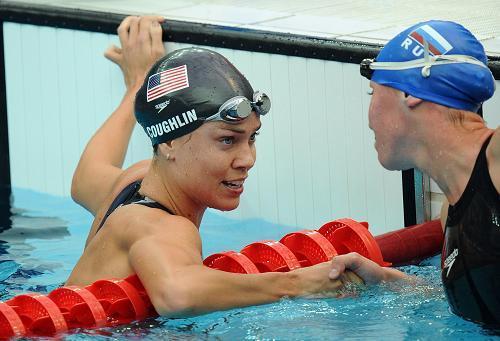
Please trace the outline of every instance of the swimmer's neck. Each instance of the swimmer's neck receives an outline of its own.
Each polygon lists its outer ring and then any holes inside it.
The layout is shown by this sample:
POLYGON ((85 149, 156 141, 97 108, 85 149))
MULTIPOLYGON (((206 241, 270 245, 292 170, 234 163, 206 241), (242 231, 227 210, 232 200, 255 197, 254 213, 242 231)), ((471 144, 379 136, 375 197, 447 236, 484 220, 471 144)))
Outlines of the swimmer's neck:
POLYGON ((474 123, 458 127, 452 125, 430 130, 430 133, 422 140, 425 141, 422 151, 416 159, 416 167, 428 175, 435 181, 442 191, 451 205, 455 204, 461 197, 467 185, 473 170, 478 155, 482 146, 486 140, 494 131, 483 124, 477 124, 474 123))
POLYGON ((190 198, 180 189, 170 182, 165 174, 160 171, 158 163, 153 161, 150 166, 147 173, 142 181, 140 193, 157 202, 167 208, 176 215, 182 216, 188 219, 199 229, 203 215, 207 207, 201 205, 190 198))

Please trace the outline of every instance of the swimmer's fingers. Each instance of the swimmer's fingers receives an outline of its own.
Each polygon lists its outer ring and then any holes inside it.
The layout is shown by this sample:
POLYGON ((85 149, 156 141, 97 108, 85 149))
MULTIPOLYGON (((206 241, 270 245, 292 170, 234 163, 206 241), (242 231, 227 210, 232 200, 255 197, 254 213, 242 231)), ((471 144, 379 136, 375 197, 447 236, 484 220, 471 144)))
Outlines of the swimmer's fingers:
POLYGON ((362 256, 354 251, 350 253, 334 257, 331 262, 331 269, 329 275, 329 279, 339 279, 341 274, 346 274, 348 273, 347 269, 353 272, 363 280, 366 284, 375 284, 387 279, 387 270, 371 260, 362 256))
POLYGON ((345 271, 341 276, 341 280, 344 284, 347 283, 347 282, 352 284, 361 286, 365 284, 362 278, 361 278, 355 273, 351 271, 345 271))
POLYGON ((151 52, 154 58, 158 58, 162 57, 165 53, 165 47, 162 40, 162 35, 163 31, 159 21, 153 21, 150 27, 150 33, 152 46, 151 47, 151 52))
POLYGON ((138 41, 141 44, 147 44, 147 45, 151 44, 150 33, 150 27, 152 24, 152 18, 148 16, 145 16, 140 18, 139 22, 138 41))
POLYGON ((331 264, 332 268, 329 274, 329 278, 333 280, 338 279, 344 273, 346 266, 345 257, 339 256, 332 258, 331 264))
POLYGON ((123 47, 127 44, 129 37, 130 26, 135 17, 133 16, 128 16, 122 21, 117 30, 117 31, 120 41, 121 46, 123 47))
POLYGON ((158 39, 161 44, 161 35, 162 31, 160 23, 164 21, 164 18, 157 16, 144 16, 146 17, 141 17, 139 27, 140 25, 139 32, 139 40, 141 44, 146 44, 150 45, 151 49, 155 48, 158 49, 158 39))
POLYGON ((104 56, 109 60, 119 65, 121 65, 122 59, 123 61, 122 49, 114 45, 113 45, 109 47, 108 48, 104 53, 104 56))
MULTIPOLYGON (((139 26, 141 18, 139 17, 132 17, 130 24, 128 36, 128 42, 131 43, 135 42, 138 37, 139 33, 139 26)), ((124 46, 123 44, 122 47, 124 46)))

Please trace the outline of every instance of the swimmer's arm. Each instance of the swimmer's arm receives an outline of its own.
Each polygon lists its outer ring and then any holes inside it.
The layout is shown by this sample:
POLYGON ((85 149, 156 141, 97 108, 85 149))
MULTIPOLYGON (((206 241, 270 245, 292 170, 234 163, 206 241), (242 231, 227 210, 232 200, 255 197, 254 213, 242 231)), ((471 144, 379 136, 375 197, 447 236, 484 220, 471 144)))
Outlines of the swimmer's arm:
POLYGON ((406 274, 396 269, 387 267, 383 267, 369 259, 355 252, 351 252, 346 254, 334 257, 331 262, 331 270, 329 276, 332 279, 336 279, 347 270, 350 270, 356 274, 367 284, 375 284, 388 282, 401 281, 415 282, 415 277, 406 275, 406 274))
POLYGON ((134 90, 129 90, 125 95, 120 105, 98 130, 90 140, 87 145, 80 159, 77 167, 73 175, 71 190, 71 195, 74 201, 81 205, 94 215, 112 190, 113 185, 123 172, 122 167, 129 141, 131 135, 135 124, 135 119, 133 115, 134 90))
POLYGON ((132 132, 135 125, 134 108, 135 95, 142 84, 146 73, 154 62, 164 55, 165 51, 162 39, 162 30, 160 24, 164 18, 153 16, 147 17, 127 17, 121 24, 117 30, 122 48, 112 46, 106 51, 105 56, 121 68, 125 81, 127 90, 119 106, 103 124, 89 141, 81 157, 73 176, 71 194, 74 200, 95 215, 97 211, 111 191, 115 183, 123 172, 122 167, 132 132))
POLYGON ((335 290, 339 289, 342 285, 341 281, 333 281, 327 278, 330 267, 328 262, 314 266, 285 273, 241 274, 228 273, 203 266, 200 252, 201 244, 197 231, 186 233, 179 230, 187 231, 196 228, 190 224, 178 224, 169 231, 170 237, 160 233, 150 235, 133 243, 129 252, 130 264, 141 280, 155 308, 160 315, 171 317, 183 317, 202 314, 213 311, 274 302, 284 297, 292 297, 322 294, 334 296, 335 290))

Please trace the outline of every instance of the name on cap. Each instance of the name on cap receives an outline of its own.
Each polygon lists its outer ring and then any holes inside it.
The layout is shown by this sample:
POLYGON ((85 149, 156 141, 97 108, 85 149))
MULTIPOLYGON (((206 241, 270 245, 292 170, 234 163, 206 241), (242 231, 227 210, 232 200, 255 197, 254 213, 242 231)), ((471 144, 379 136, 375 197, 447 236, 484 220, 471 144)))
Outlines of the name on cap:
POLYGON ((161 136, 165 133, 169 133, 186 125, 197 120, 197 116, 195 110, 196 109, 192 109, 180 114, 174 116, 169 119, 163 121, 159 123, 146 127, 146 131, 148 135, 152 138, 159 136, 161 136))

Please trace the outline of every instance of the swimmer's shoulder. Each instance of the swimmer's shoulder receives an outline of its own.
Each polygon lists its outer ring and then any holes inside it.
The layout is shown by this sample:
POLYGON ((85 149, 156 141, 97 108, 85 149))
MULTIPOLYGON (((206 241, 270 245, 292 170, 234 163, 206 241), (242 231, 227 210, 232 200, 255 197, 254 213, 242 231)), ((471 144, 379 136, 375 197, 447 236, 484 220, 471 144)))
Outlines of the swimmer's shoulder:
POLYGON ((126 249, 130 249, 133 244, 138 241, 147 238, 159 243, 166 242, 173 242, 181 244, 187 243, 196 248, 201 250, 201 240, 198 229, 191 221, 184 217, 170 214, 162 210, 149 207, 142 205, 132 204, 118 208, 115 214, 111 215, 106 222, 106 227, 115 237, 123 242, 126 249))
POLYGON ((143 160, 136 163, 124 170, 122 172, 117 179, 113 185, 111 191, 107 195, 105 199, 99 208, 97 212, 87 239, 86 246, 94 235, 103 218, 107 212, 110 206, 114 200, 120 193, 126 187, 135 181, 142 180, 145 176, 148 170, 151 163, 151 159, 146 159, 148 160, 143 160))

